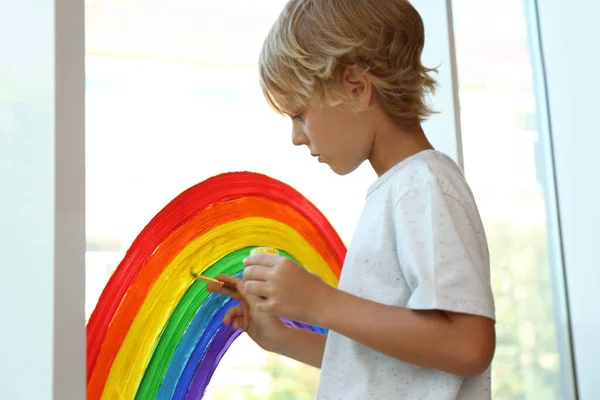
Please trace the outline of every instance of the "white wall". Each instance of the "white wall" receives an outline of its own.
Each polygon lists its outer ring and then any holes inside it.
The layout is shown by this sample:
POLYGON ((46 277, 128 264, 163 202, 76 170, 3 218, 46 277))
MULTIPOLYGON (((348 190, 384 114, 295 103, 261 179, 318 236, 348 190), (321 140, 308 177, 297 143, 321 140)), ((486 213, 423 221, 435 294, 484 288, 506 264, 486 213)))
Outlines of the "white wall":
POLYGON ((600 25, 597 20, 600 13, 600 2, 583 0, 547 0, 538 2, 543 53, 545 61, 551 126, 554 150, 560 215, 562 227, 565 263, 579 392, 581 400, 596 400, 600 391, 600 340, 600 317, 598 292, 600 281, 600 175, 599 155, 600 143, 600 83, 597 70, 600 65, 600 49, 596 39, 600 37, 600 25))
POLYGON ((84 398, 85 366, 85 336, 83 310, 84 233, 83 196, 83 20, 83 2, 73 0, 0 0, 0 138, 0 399, 31 400, 84 398), (82 58, 74 67, 62 62, 82 58), (79 11, 82 16, 73 20, 67 17, 79 11), (55 63, 55 49, 62 61, 55 63), (55 26, 62 28, 55 37, 55 26))

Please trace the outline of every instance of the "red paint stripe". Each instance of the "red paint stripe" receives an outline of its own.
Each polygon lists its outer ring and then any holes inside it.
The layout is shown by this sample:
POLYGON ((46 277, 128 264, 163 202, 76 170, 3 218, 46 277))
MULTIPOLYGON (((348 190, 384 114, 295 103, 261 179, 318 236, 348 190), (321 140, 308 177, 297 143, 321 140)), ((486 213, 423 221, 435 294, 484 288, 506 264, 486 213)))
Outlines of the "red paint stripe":
POLYGON ((339 265, 343 264, 346 248, 334 229, 321 212, 301 194, 288 185, 264 175, 248 172, 237 172, 219 175, 208 179, 186 190, 172 201, 156 215, 138 236, 132 244, 99 298, 97 306, 90 318, 87 328, 87 378, 89 382, 101 347, 110 324, 125 295, 129 290, 141 270, 155 250, 169 235, 207 207, 215 204, 249 196, 262 197, 290 206, 307 219, 318 231, 336 257, 339 265))

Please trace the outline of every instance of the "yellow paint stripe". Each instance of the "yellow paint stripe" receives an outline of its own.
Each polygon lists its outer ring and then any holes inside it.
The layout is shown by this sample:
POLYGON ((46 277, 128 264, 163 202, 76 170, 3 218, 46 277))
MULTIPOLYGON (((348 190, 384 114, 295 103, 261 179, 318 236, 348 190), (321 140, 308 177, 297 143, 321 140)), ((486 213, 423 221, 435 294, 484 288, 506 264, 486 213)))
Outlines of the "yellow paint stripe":
POLYGON ((220 259, 233 251, 250 246, 268 246, 281 249, 289 253, 310 271, 320 276, 324 281, 333 286, 337 286, 337 278, 320 254, 293 228, 274 220, 257 217, 238 220, 220 225, 189 243, 172 261, 159 277, 150 291, 132 325, 116 357, 107 380, 102 396, 102 400, 127 399, 134 398, 156 343, 169 317, 193 281, 191 272, 199 274, 220 259))

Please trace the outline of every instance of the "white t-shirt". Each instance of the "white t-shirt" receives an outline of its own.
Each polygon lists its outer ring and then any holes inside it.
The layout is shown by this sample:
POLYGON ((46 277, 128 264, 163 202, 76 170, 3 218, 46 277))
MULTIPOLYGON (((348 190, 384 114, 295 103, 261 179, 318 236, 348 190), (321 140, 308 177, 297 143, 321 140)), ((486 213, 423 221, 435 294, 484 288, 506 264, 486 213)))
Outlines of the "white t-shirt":
MULTIPOLYGON (((364 208, 345 260, 339 288, 354 295, 384 304, 419 310, 441 310, 479 315, 495 319, 494 301, 490 284, 489 255, 484 229, 472 194, 461 171, 454 161, 439 151, 427 150, 406 159, 385 173, 369 188, 364 208)), ((480 376, 465 378, 403 362, 385 355, 339 334, 331 331, 328 335, 323 361, 317 400, 389 400, 393 399, 428 400, 490 400, 490 368, 480 376)))

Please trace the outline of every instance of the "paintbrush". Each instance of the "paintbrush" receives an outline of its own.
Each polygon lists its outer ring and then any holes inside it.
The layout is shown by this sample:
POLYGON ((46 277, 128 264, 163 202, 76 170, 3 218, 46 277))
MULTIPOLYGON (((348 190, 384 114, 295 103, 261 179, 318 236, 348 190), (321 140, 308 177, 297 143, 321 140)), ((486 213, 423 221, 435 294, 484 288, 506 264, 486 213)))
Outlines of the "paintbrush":
MULTIPOLYGON (((207 283, 212 283, 217 285, 222 288, 232 291, 237 291, 237 289, 234 285, 222 281, 197 274, 192 271, 191 274, 194 279, 203 281, 207 283)), ((268 254, 272 254, 277 255, 279 254, 278 250, 270 247, 258 247, 253 249, 250 253, 250 255, 268 254)))
POLYGON ((232 291, 237 291, 237 288, 232 284, 215 279, 201 275, 191 272, 192 277, 197 280, 200 280, 207 283, 211 283, 217 285, 222 288, 232 291))

